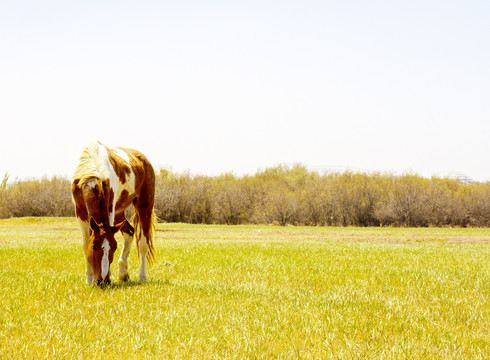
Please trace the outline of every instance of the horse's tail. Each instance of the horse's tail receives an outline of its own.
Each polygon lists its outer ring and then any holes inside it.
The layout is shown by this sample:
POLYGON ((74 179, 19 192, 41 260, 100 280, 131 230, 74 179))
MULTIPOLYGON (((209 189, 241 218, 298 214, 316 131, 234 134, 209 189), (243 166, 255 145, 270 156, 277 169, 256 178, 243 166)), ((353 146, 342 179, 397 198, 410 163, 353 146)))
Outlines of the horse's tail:
MULTIPOLYGON (((150 219, 150 223, 148 228, 148 232, 145 236, 147 240, 148 249, 147 258, 148 263, 152 265, 156 263, 156 254, 154 246, 155 232, 156 234, 155 226, 157 219, 153 208, 152 210, 150 219)), ((133 224, 135 230, 134 233, 136 240, 138 252, 139 254, 139 242, 143 233, 143 228, 140 216, 137 211, 133 211, 133 215, 131 221, 133 224)))

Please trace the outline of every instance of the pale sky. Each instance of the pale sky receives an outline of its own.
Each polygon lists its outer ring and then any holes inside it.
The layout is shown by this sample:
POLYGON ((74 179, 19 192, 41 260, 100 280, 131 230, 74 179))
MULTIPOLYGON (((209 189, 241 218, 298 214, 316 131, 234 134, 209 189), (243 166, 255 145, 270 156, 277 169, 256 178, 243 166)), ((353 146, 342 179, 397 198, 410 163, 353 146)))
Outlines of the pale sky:
POLYGON ((8 171, 12 180, 57 175, 71 176, 82 148, 96 138, 107 145, 137 148, 147 155, 155 167, 211 175, 230 172, 243 176, 274 165, 300 163, 314 169, 347 168, 396 173, 411 172, 425 176, 456 171, 480 181, 490 181, 490 1, 308 1, 47 1, 0 0, 0 117, 3 129, 0 144, 0 179, 8 171))

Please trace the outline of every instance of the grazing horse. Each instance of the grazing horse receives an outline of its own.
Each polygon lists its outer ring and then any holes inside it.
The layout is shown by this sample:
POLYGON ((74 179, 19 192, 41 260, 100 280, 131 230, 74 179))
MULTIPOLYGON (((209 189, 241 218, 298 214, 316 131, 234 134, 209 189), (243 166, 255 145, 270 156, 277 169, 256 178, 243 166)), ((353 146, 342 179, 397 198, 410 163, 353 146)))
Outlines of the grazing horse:
POLYGON ((139 281, 145 281, 147 277, 146 270, 146 260, 151 263, 155 261, 155 251, 153 245, 155 216, 153 211, 155 187, 155 175, 153 167, 145 156, 138 151, 124 148, 109 148, 98 142, 93 142, 83 150, 73 178, 72 187, 72 194, 76 215, 83 236, 83 248, 86 258, 87 267, 86 276, 87 283, 94 283, 98 285, 110 284, 110 268, 117 245, 114 235, 120 230, 124 238, 124 245, 118 262, 119 268, 119 280, 124 281, 129 280, 128 267, 128 257, 133 238, 135 234, 140 261, 139 281), (131 204, 134 208, 132 220, 134 228, 125 216, 125 211, 131 204))

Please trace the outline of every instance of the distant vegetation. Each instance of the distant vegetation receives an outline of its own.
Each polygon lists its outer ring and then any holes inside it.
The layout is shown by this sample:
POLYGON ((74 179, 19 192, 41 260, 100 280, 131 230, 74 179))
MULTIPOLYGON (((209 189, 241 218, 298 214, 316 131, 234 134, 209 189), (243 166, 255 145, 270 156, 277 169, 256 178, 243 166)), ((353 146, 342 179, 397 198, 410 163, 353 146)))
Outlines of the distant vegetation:
MULTIPOLYGON (((415 175, 367 174, 347 172, 319 174, 300 165, 291 167, 281 166, 269 168, 254 175, 240 177, 230 174, 215 176, 198 176, 187 173, 177 173, 162 169, 157 174, 156 200, 155 209, 160 221, 211 224, 245 224, 254 223, 288 225, 390 226, 413 226, 418 227, 435 226, 490 227, 490 182, 466 184, 451 179, 437 178, 430 179, 415 175)), ((73 206, 71 202, 70 179, 56 177, 51 179, 16 181, 8 186, 5 178, 0 187, 0 218, 31 216, 73 216, 73 206)))

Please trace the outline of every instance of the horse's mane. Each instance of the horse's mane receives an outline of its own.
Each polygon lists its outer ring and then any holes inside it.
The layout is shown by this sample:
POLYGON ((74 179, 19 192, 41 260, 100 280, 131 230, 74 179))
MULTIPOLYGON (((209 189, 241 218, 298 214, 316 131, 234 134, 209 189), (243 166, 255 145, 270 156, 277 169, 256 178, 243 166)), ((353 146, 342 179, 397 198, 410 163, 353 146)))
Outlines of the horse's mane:
POLYGON ((77 167, 73 176, 73 180, 78 180, 78 186, 82 186, 91 180, 96 179, 103 179, 108 178, 107 170, 106 166, 99 155, 99 151, 103 146, 100 142, 96 141, 85 147, 80 156, 79 163, 77 167))

